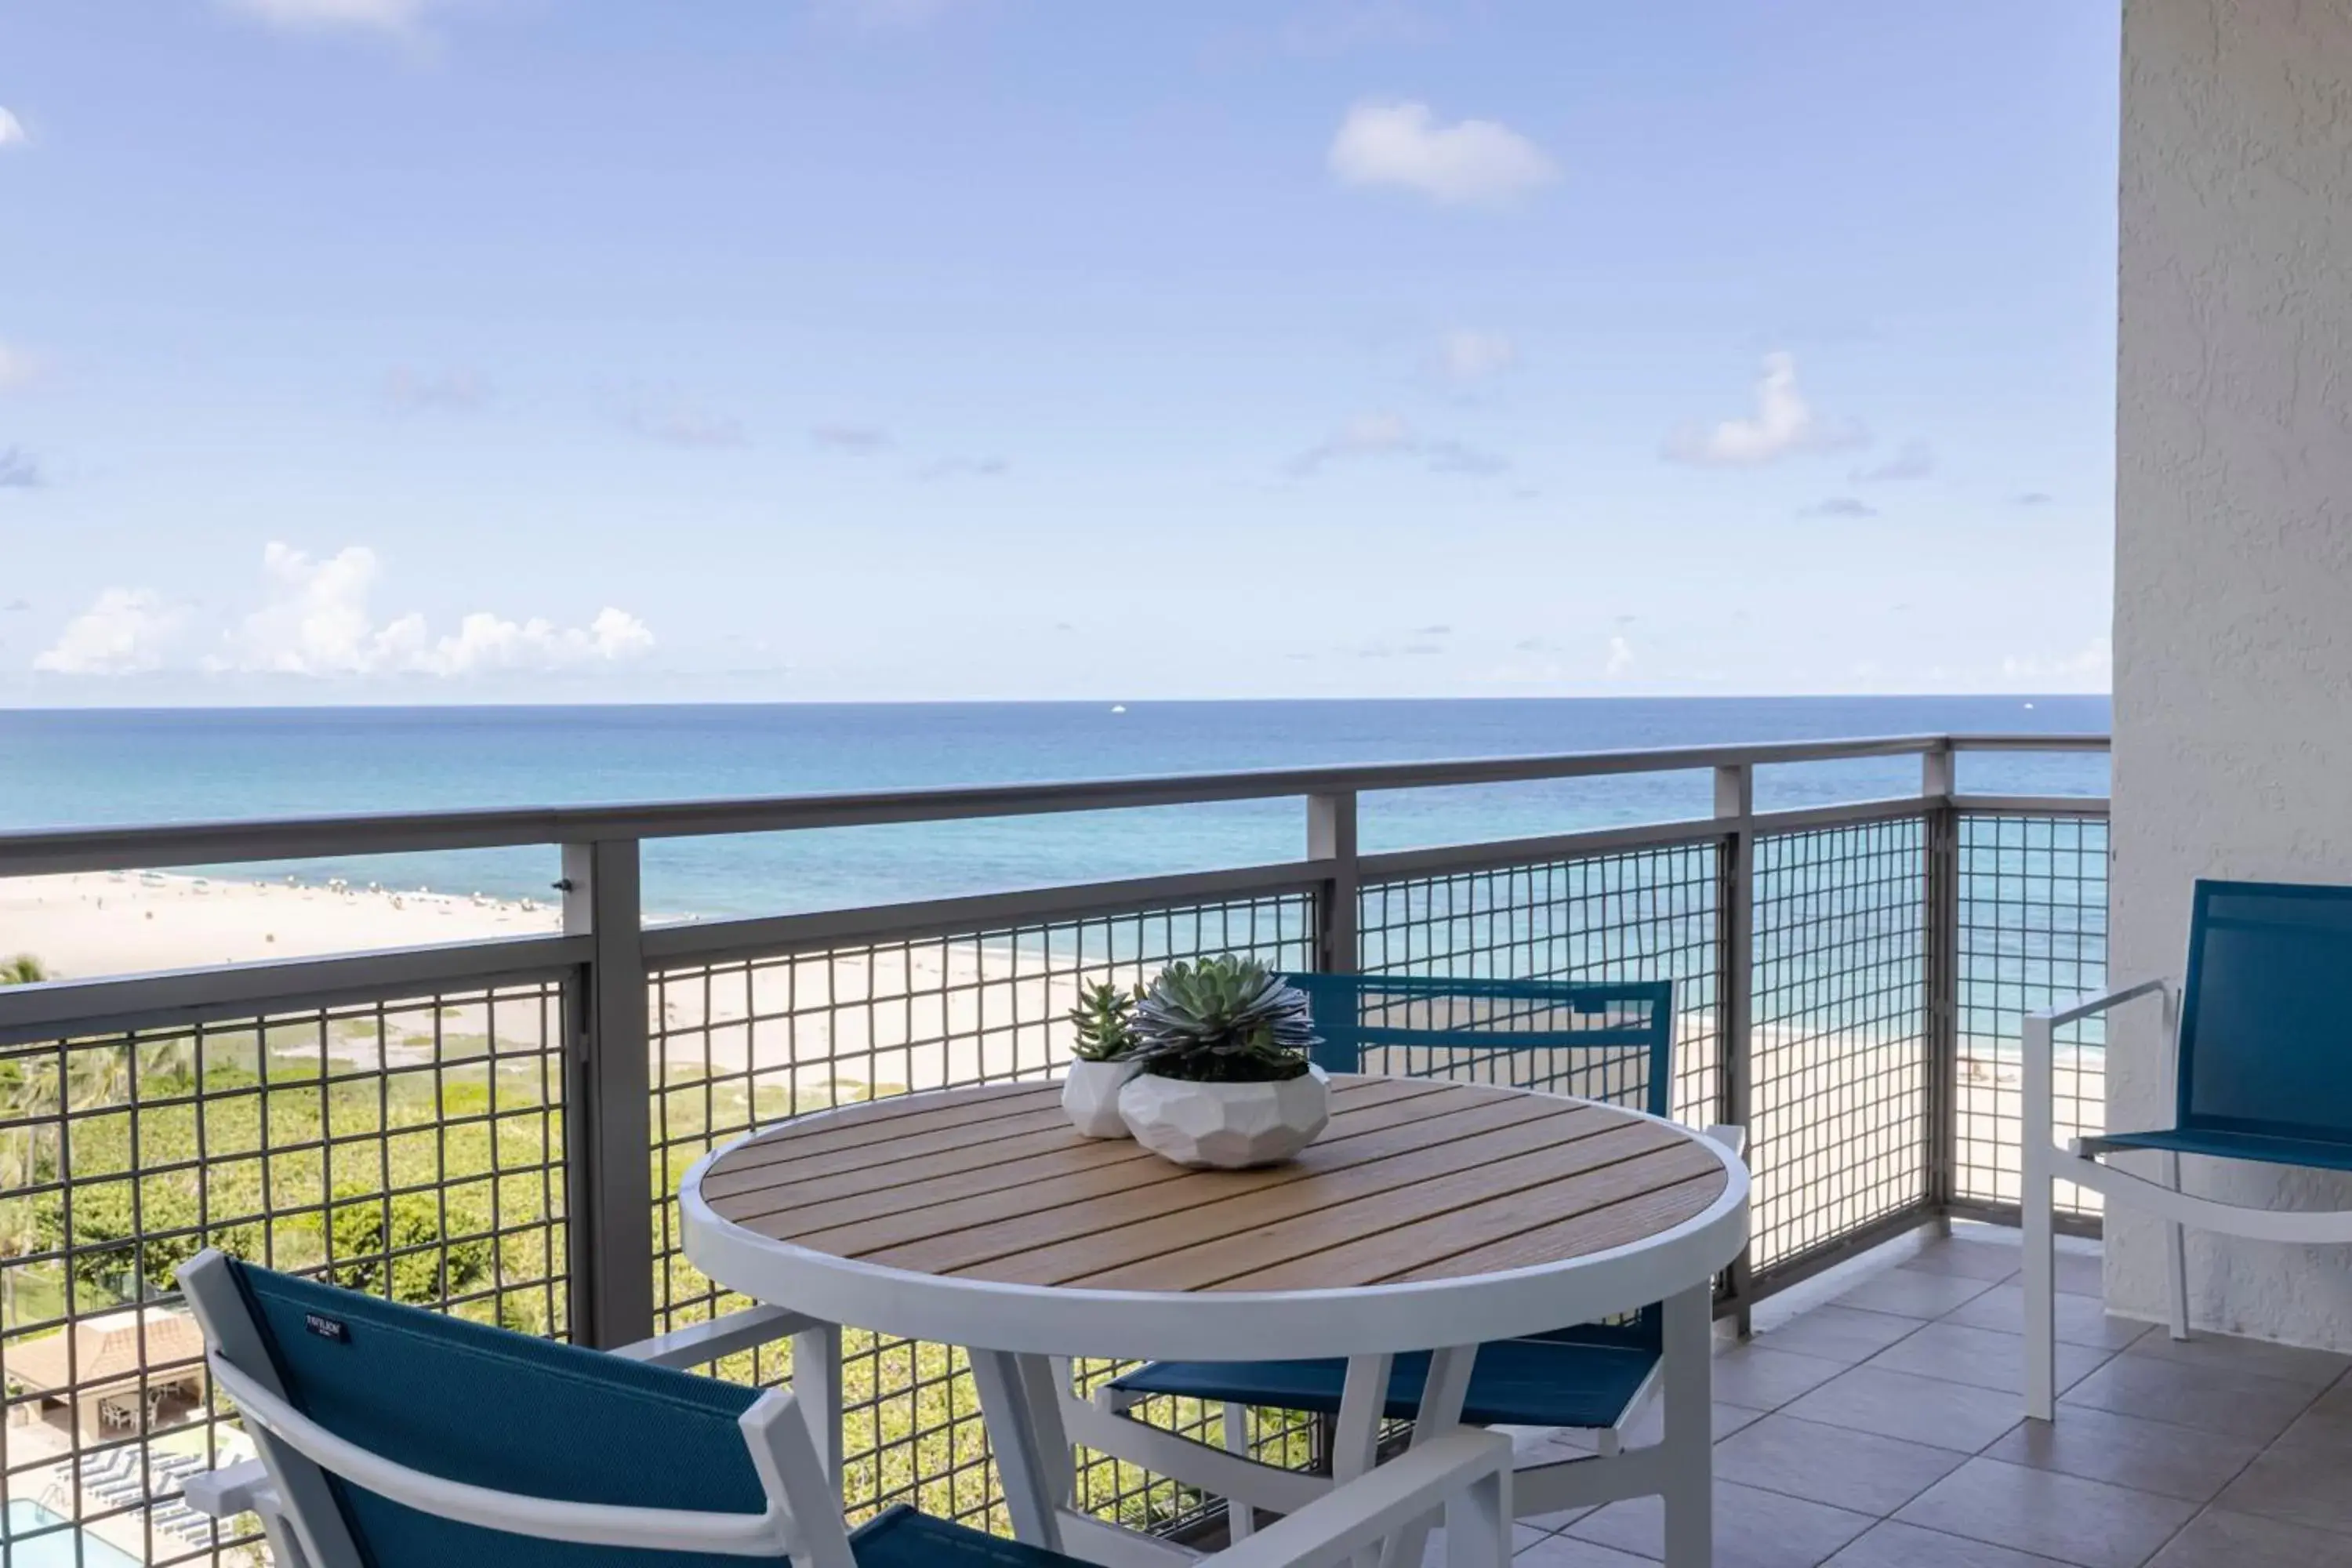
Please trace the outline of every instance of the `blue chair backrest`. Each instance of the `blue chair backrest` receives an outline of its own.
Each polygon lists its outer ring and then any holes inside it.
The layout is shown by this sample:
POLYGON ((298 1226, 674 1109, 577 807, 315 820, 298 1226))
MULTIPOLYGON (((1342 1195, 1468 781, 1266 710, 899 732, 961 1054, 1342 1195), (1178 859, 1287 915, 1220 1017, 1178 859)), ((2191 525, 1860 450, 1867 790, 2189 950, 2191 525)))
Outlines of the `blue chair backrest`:
POLYGON ((2195 887, 2189 952, 2179 1024, 2178 1084, 2179 1126, 2352 1143, 2352 887, 2199 880, 2195 887))
MULTIPOLYGON (((758 1514, 769 1502, 738 1422, 761 1392, 448 1317, 230 1260, 232 1272, 291 1405, 327 1430, 402 1465, 460 1483, 564 1501, 758 1514)), ((607 1568, 621 1556, 646 1568, 745 1568, 749 1558, 696 1552, 625 1551, 533 1539, 432 1517, 336 1479, 329 1482, 356 1544, 373 1568, 607 1568)))
POLYGON ((1310 973, 1285 976, 1307 994, 1320 1043, 1311 1055, 1327 1070, 1454 1078, 1543 1089, 1672 1115, 1673 982, 1565 982, 1310 973))

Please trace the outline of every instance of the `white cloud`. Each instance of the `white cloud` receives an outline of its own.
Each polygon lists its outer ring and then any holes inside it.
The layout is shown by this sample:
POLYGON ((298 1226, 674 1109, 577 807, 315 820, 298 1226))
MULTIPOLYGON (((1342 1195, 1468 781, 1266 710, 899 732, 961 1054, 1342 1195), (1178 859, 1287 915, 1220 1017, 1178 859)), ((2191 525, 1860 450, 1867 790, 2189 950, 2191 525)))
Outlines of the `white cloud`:
POLYGON ((584 627, 560 627, 541 617, 517 621, 487 611, 467 615, 453 632, 436 637, 425 616, 414 611, 378 624, 371 602, 381 566, 377 555, 364 546, 350 546, 323 560, 274 541, 263 552, 269 597, 223 637, 223 651, 205 661, 207 668, 312 677, 350 677, 410 674, 456 678, 489 671, 547 671, 635 658, 652 649, 656 638, 640 618, 608 606, 584 627))
POLYGON ((1934 473, 1936 460, 1932 447, 1926 440, 1914 439, 1907 442, 1893 456, 1884 462, 1854 469, 1849 477, 1855 482, 1889 482, 1924 479, 1934 473))
POLYGON ((1757 408, 1753 417, 1728 419, 1707 428, 1688 427, 1669 437, 1663 454, 1670 460, 1703 466, 1754 466, 1769 463, 1789 454, 1853 447, 1867 438, 1858 428, 1827 419, 1814 410, 1799 389, 1793 357, 1785 352, 1767 354, 1756 389, 1757 408))
POLYGON ((1382 411, 1355 416, 1329 437, 1293 457, 1285 467, 1294 478, 1309 478, 1337 460, 1396 457, 1420 457, 1432 472, 1476 476, 1491 475, 1509 468, 1508 459, 1454 439, 1426 437, 1417 433, 1400 415, 1382 411))
POLYGON ((0 342, 0 392, 11 390, 28 384, 37 376, 42 367, 40 362, 29 353, 0 342))
POLYGON ((1636 656, 1628 638, 1619 634, 1609 638, 1603 675, 1612 679, 1622 678, 1631 673, 1636 662, 1636 656))
POLYGON ((819 15, 836 21, 871 29, 915 28, 930 23, 960 6, 964 0, 813 0, 812 9, 819 15))
POLYGON ((46 482, 38 465, 33 458, 16 447, 0 448, 0 489, 32 489, 40 488, 46 482))
POLYGON ((29 145, 30 137, 19 118, 4 106, 0 106, 0 150, 29 145))
POLYGON ((89 608, 66 624, 55 644, 34 658, 35 670, 70 675, 123 675, 159 669, 184 626, 185 614, 150 589, 113 587, 102 590, 89 608))
POLYGON ((385 404, 396 412, 466 412, 480 407, 488 398, 490 389, 486 380, 474 371, 461 367, 429 373, 403 366, 394 368, 384 380, 383 394, 385 404))
POLYGON ((837 423, 827 423, 812 427, 809 433, 813 443, 822 448, 845 453, 860 455, 879 451, 892 446, 892 438, 888 430, 874 426, 837 423))
POLYGON ((1865 519, 1880 516, 1878 509, 1856 498, 1849 496, 1835 496, 1801 510, 1799 515, 1804 517, 1865 519))
POLYGON ((748 444, 748 434, 739 420, 683 398, 672 398, 659 403, 640 402, 630 409, 627 421, 639 434, 652 439, 680 447, 709 449, 737 447, 748 444))
POLYGON ((1515 343, 1507 337, 1497 333, 1462 329, 1446 333, 1440 342, 1437 365, 1444 377, 1457 385, 1472 385, 1511 367, 1517 357, 1515 343))
POLYGON ((1359 103, 1347 113, 1328 152, 1328 167, 1340 183, 1352 185, 1394 185, 1416 192, 1444 205, 1507 206, 1559 177, 1552 161, 1528 139, 1493 121, 1468 120, 1440 126, 1429 106, 1421 102, 1359 103))
POLYGON ((293 30, 326 31, 338 29, 376 32, 398 37, 416 37, 426 13, 446 4, 446 0, 219 0, 225 8, 269 25, 293 30))
POLYGON ((916 470, 916 478, 927 480, 966 479, 992 479, 1001 477, 1008 471, 1009 464, 1001 457, 989 456, 978 458, 945 458, 928 462, 916 470))
POLYGON ((2111 639, 2100 635, 2074 653, 2054 658, 2011 655, 2002 660, 2001 674, 2010 680, 2046 683, 2047 689, 2061 691, 2106 692, 2113 685, 2113 662, 2111 639))

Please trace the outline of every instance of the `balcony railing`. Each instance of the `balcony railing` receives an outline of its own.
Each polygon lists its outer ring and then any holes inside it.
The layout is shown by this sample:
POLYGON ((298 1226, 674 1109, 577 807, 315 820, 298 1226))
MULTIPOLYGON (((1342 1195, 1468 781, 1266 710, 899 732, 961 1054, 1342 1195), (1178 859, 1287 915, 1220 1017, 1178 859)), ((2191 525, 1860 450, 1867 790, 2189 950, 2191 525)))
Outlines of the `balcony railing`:
MULTIPOLYGON (((1687 1119, 1747 1124, 1755 1178, 1752 1246, 1718 1288, 1728 1316, 1842 1258, 1938 1216, 2010 1217, 2018 1196, 2017 1030, 2023 1010, 2105 980, 2106 802, 2096 797, 1977 797, 1956 791, 1958 756, 1978 751, 2104 752, 2104 737, 1924 737, 784 799, 0 834, 0 877, 521 845, 561 845, 565 890, 561 934, 0 989, 0 1348, 9 1421, 0 1431, 9 1537, 116 1544, 155 1563, 257 1554, 252 1536, 216 1533, 173 1502, 180 1473, 235 1454, 234 1415, 210 1395, 170 1293, 172 1268, 204 1244, 525 1331, 615 1344, 733 1307, 682 1259, 672 1193, 693 1159, 758 1124, 869 1095, 1048 1074, 1067 1058, 1066 1012, 1081 980, 1141 977, 1172 958, 1238 950, 1281 966, 1528 977, 1673 979, 1678 987, 1676 1108, 1687 1119), (1304 855, 1278 864, 770 918, 648 925, 640 903, 640 849, 646 839, 1279 798, 1304 800, 1304 855), (1375 855, 1359 850, 1358 801, 1372 791, 1696 770, 1715 779, 1715 814, 1693 820, 1375 855), (1918 756, 1918 793, 1789 812, 1755 808, 1759 767, 1918 756)), ((860 1513, 900 1500, 967 1520, 991 1517, 995 1497, 977 1404, 955 1352, 849 1328, 842 1357, 849 1506, 860 1513)), ((1181 1523, 1202 1500, 1100 1458, 1080 1468, 1083 1501, 1133 1524, 1181 1523)), ((2061 1110, 2084 1131, 2102 1125, 2102 1041, 2086 1034, 2062 1064, 2061 1110)), ((1308 1462, 1313 1426, 1264 1412, 1251 1428, 1259 1449, 1308 1462)), ((789 1374, 782 1347, 717 1369, 763 1382, 789 1374)), ((1208 1412, 1172 1404, 1155 1416, 1217 1436, 1208 1412)))

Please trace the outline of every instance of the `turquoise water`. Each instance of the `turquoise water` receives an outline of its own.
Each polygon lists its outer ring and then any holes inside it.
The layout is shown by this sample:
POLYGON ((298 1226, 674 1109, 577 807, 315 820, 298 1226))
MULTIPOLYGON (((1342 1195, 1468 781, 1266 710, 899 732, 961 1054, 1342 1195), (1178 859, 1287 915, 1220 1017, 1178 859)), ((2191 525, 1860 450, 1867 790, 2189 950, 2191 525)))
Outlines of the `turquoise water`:
MULTIPOLYGON (((485 806, 700 798, 1947 731, 2105 731, 2110 710, 2105 698, 1805 698, 1148 703, 935 704, 0 711, 0 828, 485 806)), ((657 911, 724 915, 785 911, 1280 860, 1303 851, 1303 807, 1292 800, 655 843, 646 852, 646 902, 657 911)), ((1700 773, 1381 794, 1363 800, 1363 844, 1374 851, 1706 815, 1712 782, 1700 773)), ((311 861, 247 870, 515 896, 543 895, 557 873, 554 850, 526 849, 311 861)), ((1767 769, 1759 780, 1759 805, 1769 810, 1916 790, 1916 759, 1767 769)), ((2102 756, 1988 755, 1963 760, 1962 788, 1997 793, 2104 794, 2102 756)))
POLYGON ((61 1516, 31 1500, 17 1499, 6 1502, 5 1536, 0 1536, 0 1561, 8 1568, 144 1568, 142 1560, 88 1532, 57 1528, 68 1522, 61 1516))

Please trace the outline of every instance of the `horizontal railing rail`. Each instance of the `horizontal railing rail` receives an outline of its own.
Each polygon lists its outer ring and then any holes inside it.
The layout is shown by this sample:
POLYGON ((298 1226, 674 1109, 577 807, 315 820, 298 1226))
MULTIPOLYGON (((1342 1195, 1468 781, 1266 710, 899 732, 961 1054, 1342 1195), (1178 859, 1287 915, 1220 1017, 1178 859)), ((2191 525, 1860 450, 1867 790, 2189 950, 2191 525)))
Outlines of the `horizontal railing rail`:
MULTIPOLYGON (((1749 1126, 1756 1242, 1721 1283, 1727 1314, 1925 1220, 2012 1213, 2019 1111, 2011 1052, 2021 1011, 2105 978, 2105 799, 1961 792, 1955 760, 1964 752, 2103 752, 2105 736, 1926 735, 769 798, 0 832, 0 878, 539 844, 563 849, 562 932, 0 987, 0 1349, 158 1298, 173 1258, 200 1241, 240 1245, 359 1287, 608 1344, 697 1320, 728 1303, 678 1256, 670 1192, 688 1162, 753 1126, 853 1098, 1051 1072, 1067 1058, 1067 1009, 1082 983, 1141 978, 1171 959, 1242 951, 1285 967, 1675 982, 1677 1114, 1749 1126), (1268 863, 745 918, 671 922, 647 917, 638 886, 643 840, 1286 798, 1305 800, 1302 855, 1268 863), (1359 797, 1377 792, 1686 772, 1712 774, 1714 816, 1367 853, 1359 846, 1359 797), (1916 794, 1759 811, 1759 769, 1919 756, 1916 794)), ((853 1331, 839 1370, 861 1456, 849 1468, 857 1508, 908 1500, 971 1520, 992 1517, 985 1447, 950 1352, 853 1331)), ((1087 1505, 1159 1527, 1196 1516, 1201 1500, 1097 1456, 1080 1467, 1087 1505)), ((2086 1034, 2062 1062, 2061 1117, 2095 1131, 2105 1094, 2102 1039, 2086 1034)), ((71 1424, 49 1502, 79 1519, 81 1468, 145 1436, 92 1436, 71 1424)), ((1257 1451, 1297 1463, 1315 1452, 1313 1429, 1266 1414, 1244 1427, 1257 1451)), ((24 1468, 20 1415, 47 1405, 13 1383, 0 1468, 24 1468)), ((149 1561, 218 1560, 228 1537, 173 1545, 150 1527, 149 1561)), ((730 1359, 725 1374, 772 1381, 789 1366, 770 1352, 730 1359)), ((97 1516, 110 1530, 160 1504, 152 1493, 97 1516)), ((1163 1418, 1214 1436, 1207 1414, 1171 1406, 1163 1418)), ((141 1389, 181 1386, 142 1363, 141 1389)))
POLYGON ((236 863, 354 855, 816 829, 1674 772, 1694 772, 1973 752, 2090 752, 2108 749, 2105 736, 1917 735, 1894 738, 1812 741, 1171 775, 681 802, 378 814, 148 826, 25 829, 0 832, 0 876, 236 863))

